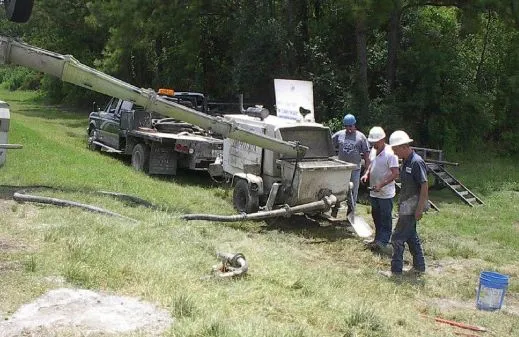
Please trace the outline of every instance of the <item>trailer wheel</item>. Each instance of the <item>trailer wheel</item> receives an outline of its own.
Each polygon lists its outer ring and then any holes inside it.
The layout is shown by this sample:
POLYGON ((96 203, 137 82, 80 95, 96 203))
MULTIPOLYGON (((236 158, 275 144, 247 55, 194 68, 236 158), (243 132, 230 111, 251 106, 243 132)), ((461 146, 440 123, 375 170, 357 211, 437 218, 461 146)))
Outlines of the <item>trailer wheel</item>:
POLYGON ((4 5, 7 19, 12 22, 23 23, 28 21, 31 15, 33 6, 34 0, 4 0, 4 5))
POLYGON ((87 142, 88 148, 89 149, 93 151, 98 151, 102 148, 100 146, 93 143, 96 139, 96 129, 92 127, 89 131, 88 136, 87 142))
POLYGON ((250 189, 249 185, 247 181, 243 179, 239 179, 236 184, 234 188, 233 195, 233 205, 239 212, 243 213, 256 213, 259 209, 259 198, 257 192, 250 189))
POLYGON ((148 172, 149 165, 150 151, 149 146, 146 145, 142 143, 138 143, 133 149, 132 154, 132 158, 131 160, 133 168, 138 171, 148 172))

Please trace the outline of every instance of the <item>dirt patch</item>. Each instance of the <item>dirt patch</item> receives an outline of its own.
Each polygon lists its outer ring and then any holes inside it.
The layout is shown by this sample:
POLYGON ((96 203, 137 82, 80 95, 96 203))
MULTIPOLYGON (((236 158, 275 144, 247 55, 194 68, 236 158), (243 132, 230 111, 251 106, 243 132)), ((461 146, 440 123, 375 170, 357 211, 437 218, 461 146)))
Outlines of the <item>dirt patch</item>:
POLYGON ((4 200, 1 195, 0 198, 0 211, 4 216, 10 214, 15 214, 15 211, 19 205, 16 201, 12 200, 4 200))
POLYGON ((481 259, 456 259, 452 258, 452 259, 435 260, 430 262, 427 272, 431 275, 438 276, 446 274, 452 274, 465 273, 469 272, 474 271, 474 275, 478 276, 476 270, 481 270, 488 263, 481 259))
POLYGON ((10 250, 14 250, 15 246, 11 244, 11 243, 4 239, 0 237, 0 251, 5 252, 10 250))
POLYGON ((27 248, 26 246, 20 243, 15 242, 9 238, 0 236, 0 252, 9 252, 22 250, 27 248))
POLYGON ((441 313, 448 312, 454 310, 476 310, 475 302, 464 301, 460 301, 451 299, 443 299, 437 298, 439 299, 434 299, 428 302, 428 304, 433 306, 437 308, 441 313))
MULTIPOLYGON (((473 311, 477 310, 476 307, 475 301, 461 301, 450 299, 434 299, 428 302, 428 304, 438 309, 440 312, 445 313, 455 310, 468 310, 473 311)), ((501 311, 509 314, 519 316, 519 304, 513 297, 515 296, 511 296, 505 295, 504 303, 501 309, 501 311)))
POLYGON ((1 274, 5 272, 15 271, 20 270, 22 269, 22 265, 20 263, 7 261, 8 262, 1 262, 0 260, 0 277, 2 277, 1 274))
POLYGON ((109 295, 86 290, 61 288, 50 291, 34 301, 19 308, 8 321, 0 322, 0 337, 15 337, 23 335, 38 336, 46 336, 58 334, 61 332, 80 336, 98 334, 102 335, 109 334, 124 334, 136 332, 143 336, 153 336, 161 334, 173 323, 173 319, 167 311, 156 307, 152 304, 134 298, 109 295))

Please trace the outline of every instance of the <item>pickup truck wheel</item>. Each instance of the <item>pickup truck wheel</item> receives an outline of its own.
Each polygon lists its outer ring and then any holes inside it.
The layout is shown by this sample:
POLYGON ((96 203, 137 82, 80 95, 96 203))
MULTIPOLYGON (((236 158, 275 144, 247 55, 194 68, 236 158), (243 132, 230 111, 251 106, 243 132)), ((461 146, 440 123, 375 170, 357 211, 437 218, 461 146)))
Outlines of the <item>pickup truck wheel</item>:
POLYGON ((89 131, 87 142, 87 145, 90 150, 94 151, 98 151, 102 148, 100 146, 93 143, 96 139, 96 132, 95 128, 91 128, 89 131))
POLYGON ((142 143, 138 143, 133 149, 132 154, 132 158, 131 160, 133 168, 138 171, 148 172, 149 164, 150 151, 149 146, 146 145, 142 143))
POLYGON ((234 188, 233 195, 233 204, 236 209, 241 213, 256 213, 259 209, 259 198, 256 191, 251 190, 247 181, 243 179, 239 179, 236 184, 234 188))

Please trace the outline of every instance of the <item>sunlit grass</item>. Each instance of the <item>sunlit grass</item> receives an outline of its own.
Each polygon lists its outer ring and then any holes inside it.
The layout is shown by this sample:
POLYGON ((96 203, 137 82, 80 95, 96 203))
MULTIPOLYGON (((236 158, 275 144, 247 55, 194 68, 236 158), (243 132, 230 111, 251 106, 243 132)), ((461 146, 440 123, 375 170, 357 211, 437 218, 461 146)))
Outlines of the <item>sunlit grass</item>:
MULTIPOLYGON (((269 226, 265 222, 215 223, 182 221, 178 217, 185 212, 233 214, 229 190, 213 184, 207 176, 185 173, 175 178, 159 179, 135 172, 120 158, 86 150, 86 112, 71 112, 34 103, 34 93, 10 93, 0 92, 13 108, 10 142, 23 144, 25 149, 9 151, 6 165, 0 169, 0 183, 6 185, 43 185, 59 188, 35 190, 30 193, 56 198, 72 200, 102 207, 136 220, 136 222, 73 208, 17 203, 11 200, 1 204, 0 247, 0 316, 6 318, 20 306, 50 289, 63 286, 86 288, 140 297, 166 307, 176 320, 165 336, 284 336, 288 337, 331 336, 453 336, 453 329, 422 317, 424 313, 484 326, 497 336, 508 336, 518 328, 517 317, 501 312, 491 314, 474 310, 475 292, 480 270, 494 270, 510 275, 509 292, 519 292, 517 256, 519 246, 518 173, 512 160, 498 158, 473 164, 462 156, 455 174, 486 202, 484 206, 471 209, 445 190, 432 192, 431 197, 441 209, 440 213, 429 212, 419 224, 419 231, 424 242, 428 271, 423 280, 390 281, 377 274, 378 270, 389 270, 390 260, 365 250, 360 240, 341 227, 329 226, 318 227, 301 217, 292 219, 290 224, 269 226), (216 261, 215 251, 244 253, 250 266, 248 276, 238 280, 206 279, 216 261), (162 211, 135 205, 95 192, 101 190, 128 193, 143 198, 161 207, 162 211), (469 306, 442 308, 435 302, 446 299, 469 306)), ((370 217, 367 208, 363 205, 360 211, 370 217)), ((507 303, 518 305, 510 296, 507 303)))

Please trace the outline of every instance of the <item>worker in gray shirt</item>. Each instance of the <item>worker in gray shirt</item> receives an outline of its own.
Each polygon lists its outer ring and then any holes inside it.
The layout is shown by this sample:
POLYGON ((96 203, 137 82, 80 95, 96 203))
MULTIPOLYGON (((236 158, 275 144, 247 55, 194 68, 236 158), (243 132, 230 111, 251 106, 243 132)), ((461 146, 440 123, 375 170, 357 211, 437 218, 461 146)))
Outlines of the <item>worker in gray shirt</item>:
POLYGON ((391 241, 393 248, 393 252, 390 271, 382 271, 381 274, 388 277, 402 275, 403 271, 403 263, 404 251, 406 242, 412 257, 412 269, 405 271, 406 274, 418 276, 424 273, 426 268, 422 245, 417 230, 417 224, 427 207, 428 201, 428 187, 427 168, 423 158, 416 153, 409 145, 413 140, 409 137, 407 133, 401 130, 396 130, 390 137, 389 142, 394 152, 402 161, 400 172, 401 188, 398 202, 399 206, 399 213, 398 220, 391 237, 391 241))
POLYGON ((332 137, 333 145, 338 151, 338 158, 339 160, 355 164, 358 166, 351 172, 351 178, 350 180, 353 184, 353 205, 348 205, 348 213, 354 208, 357 200, 361 171, 361 160, 365 159, 365 167, 369 167, 369 145, 366 137, 363 133, 356 129, 356 118, 351 114, 346 114, 343 119, 344 130, 337 131, 332 137))

